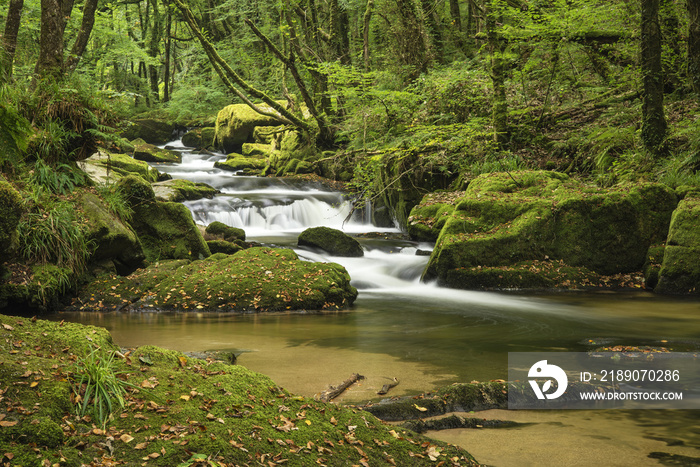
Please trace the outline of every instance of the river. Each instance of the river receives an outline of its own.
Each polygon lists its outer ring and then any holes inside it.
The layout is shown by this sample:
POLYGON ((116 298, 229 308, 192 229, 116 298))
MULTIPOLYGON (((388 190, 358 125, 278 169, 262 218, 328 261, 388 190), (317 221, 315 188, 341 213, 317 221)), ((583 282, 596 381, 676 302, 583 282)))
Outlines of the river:
MULTIPOLYGON (((426 392, 446 384, 507 378, 507 353, 518 351, 583 351, 602 345, 655 345, 681 350, 700 350, 699 300, 663 297, 646 292, 527 294, 457 291, 419 282, 419 277, 429 257, 419 253, 430 250, 432 246, 398 238, 399 229, 375 227, 359 214, 348 217, 352 208, 341 193, 331 191, 319 183, 240 176, 214 168, 214 163, 225 155, 198 155, 174 143, 183 153, 183 163, 156 167, 176 178, 208 183, 222 192, 213 199, 186 202, 196 222, 205 225, 216 220, 245 230, 248 239, 275 246, 294 248, 302 258, 312 261, 333 261, 344 264, 360 294, 351 310, 329 313, 288 314, 155 313, 133 314, 61 313, 60 319, 103 326, 111 332, 117 344, 127 347, 149 344, 184 351, 226 350, 238 354, 238 363, 268 376, 292 392, 311 396, 357 372, 367 377, 337 400, 342 403, 359 403, 378 398, 375 391, 395 377, 401 382, 390 394, 396 396, 426 392), (357 237, 365 250, 364 258, 337 258, 295 248, 296 238, 305 228, 318 225, 333 226, 357 237)), ((507 429, 448 430, 430 435, 464 447, 480 461, 494 466, 603 465, 662 465, 647 455, 656 451, 700 458, 700 414, 696 411, 489 411, 471 416, 516 420, 524 425, 507 429)))

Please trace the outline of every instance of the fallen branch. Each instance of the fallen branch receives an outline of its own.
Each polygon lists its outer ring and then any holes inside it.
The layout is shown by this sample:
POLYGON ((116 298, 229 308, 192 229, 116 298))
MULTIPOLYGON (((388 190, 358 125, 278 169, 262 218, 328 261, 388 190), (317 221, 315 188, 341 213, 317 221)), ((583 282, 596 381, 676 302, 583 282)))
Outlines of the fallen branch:
POLYGON ((399 384, 399 380, 395 377, 393 379, 394 382, 383 385, 383 387, 376 393, 379 395, 384 395, 388 393, 388 391, 399 384))
POLYGON ((323 402, 328 402, 332 400, 338 396, 354 383, 365 378, 365 377, 354 372, 351 377, 342 382, 341 384, 336 387, 330 385, 328 389, 322 392, 318 399, 323 402))

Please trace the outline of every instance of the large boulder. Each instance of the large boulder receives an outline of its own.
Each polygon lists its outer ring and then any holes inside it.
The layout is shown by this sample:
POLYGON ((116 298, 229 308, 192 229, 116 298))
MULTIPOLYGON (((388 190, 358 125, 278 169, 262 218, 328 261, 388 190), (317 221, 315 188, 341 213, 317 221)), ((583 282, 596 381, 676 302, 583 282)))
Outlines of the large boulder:
POLYGON ((194 148, 205 149, 214 146, 215 128, 211 127, 206 127, 204 128, 197 128, 189 130, 182 138, 183 145, 194 148))
MULTIPOLYGON (((234 104, 226 107, 220 111, 217 116, 215 130, 215 145, 223 150, 227 153, 236 152, 241 152, 243 144, 249 141, 253 141, 253 133, 255 128, 263 126, 278 126, 281 122, 274 118, 257 113, 245 104, 234 104)), ((274 112, 272 108, 261 103, 259 107, 265 111, 274 112)))
POLYGON ((155 182, 163 178, 158 170, 152 167, 146 162, 136 160, 126 154, 110 153, 104 150, 100 150, 89 158, 78 162, 79 167, 85 172, 94 183, 99 185, 113 183, 125 176, 132 175, 138 175, 150 182, 155 182))
POLYGON ((122 136, 129 140, 141 138, 148 143, 158 145, 167 143, 178 138, 180 134, 186 129, 180 125, 152 118, 135 119, 124 131, 122 136))
POLYGON ((96 245, 90 261, 100 263, 106 261, 112 261, 117 272, 121 274, 129 274, 142 265, 145 258, 142 246, 136 234, 111 212, 99 198, 92 193, 86 192, 81 196, 81 206, 86 218, 87 236, 96 245))
POLYGON ((149 261, 156 261, 164 259, 201 259, 210 255, 209 249, 194 221, 190 212, 183 204, 171 202, 158 202, 150 184, 137 176, 127 176, 118 181, 118 187, 126 197, 133 210, 131 224, 138 236, 143 246, 146 257, 149 261))
POLYGON ((17 244, 18 239, 17 228, 20 218, 23 212, 22 199, 20 195, 10 183, 0 179, 0 264, 4 263, 13 251, 17 244))
POLYGON ((659 293, 672 294, 700 294, 700 196, 694 194, 682 200, 673 214, 664 251, 659 274, 658 284, 654 290, 659 293))
POLYGON ((181 202, 187 200, 196 200, 204 198, 211 199, 220 191, 207 184, 199 182, 193 182, 188 180, 178 179, 172 179, 152 184, 153 189, 157 200, 160 201, 181 202))
POLYGON ((327 227, 315 227, 307 229, 300 234, 298 238, 298 245, 321 249, 334 256, 347 257, 360 257, 364 255, 364 251, 358 241, 339 230, 334 229, 327 227))
POLYGON ((204 260, 188 262, 182 260, 160 262, 144 270, 140 270, 128 277, 97 280, 82 291, 86 303, 93 297, 93 302, 109 309, 122 307, 125 301, 135 303, 134 307, 153 307, 178 310, 238 311, 242 312, 261 311, 310 310, 346 308, 357 298, 357 290, 350 285, 350 277, 343 267, 335 263, 313 263, 300 260, 292 250, 257 247, 243 250, 232 255, 217 253, 204 260))
POLYGON ((214 166, 219 169, 231 171, 258 171, 263 169, 268 164, 265 158, 247 157, 237 153, 230 153, 225 161, 219 161, 215 162, 214 166))
POLYGON ((178 163, 182 162, 182 156, 178 152, 160 148, 152 144, 150 144, 139 138, 131 142, 134 147, 134 159, 147 162, 160 163, 178 163))
POLYGON ((427 207, 435 198, 428 198, 411 213, 412 232, 419 238, 428 239, 434 235, 436 227, 441 227, 436 245, 424 274, 424 280, 437 280, 444 285, 461 288, 474 286, 474 280, 460 277, 463 272, 476 267, 501 267, 529 261, 560 260, 567 266, 582 267, 600 274, 624 273, 641 270, 650 245, 664 240, 677 199, 672 190, 660 184, 642 184, 605 190, 581 184, 560 173, 539 171, 484 174, 471 182, 465 193, 454 202, 452 211, 444 202, 432 210, 427 207), (418 228, 417 224, 424 224, 424 228, 418 228))

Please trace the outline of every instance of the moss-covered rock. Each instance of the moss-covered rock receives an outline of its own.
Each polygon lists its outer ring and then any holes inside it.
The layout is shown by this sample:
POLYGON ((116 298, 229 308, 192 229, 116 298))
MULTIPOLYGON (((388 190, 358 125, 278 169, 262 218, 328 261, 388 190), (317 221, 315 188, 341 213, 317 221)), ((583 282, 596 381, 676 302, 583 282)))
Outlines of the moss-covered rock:
POLYGON ((360 257, 364 255, 364 251, 358 241, 339 230, 326 227, 313 227, 305 230, 298 236, 298 245, 314 248, 318 248, 323 250, 334 256, 349 257, 360 257))
POLYGON ((189 130, 182 138, 182 143, 186 146, 201 149, 205 149, 213 146, 214 144, 215 128, 211 127, 207 127, 203 128, 197 128, 189 130))
POLYGON ((215 167, 223 170, 238 171, 244 171, 261 170, 266 166, 267 162, 265 159, 250 157, 246 157, 237 153, 230 153, 225 161, 217 161, 214 165, 215 167))
POLYGON ((195 200, 204 198, 211 199, 220 191, 207 184, 199 182, 192 182, 188 180, 176 179, 172 179, 152 184, 156 199, 160 201, 181 202, 187 200, 195 200))
MULTIPOLYGON (((462 197, 456 201, 452 212, 445 206, 430 208, 428 198, 412 217, 413 224, 425 224, 422 228, 412 226, 412 231, 427 238, 434 234, 433 226, 442 224, 438 240, 423 278, 447 283, 448 276, 455 278, 460 274, 452 271, 479 267, 503 267, 526 261, 551 259, 562 260, 567 266, 582 267, 600 274, 614 274, 640 270, 645 261, 648 247, 663 240, 676 202, 675 194, 668 188, 657 184, 645 184, 604 190, 587 186, 554 172, 526 171, 483 175, 473 180, 462 197)), ((449 280, 451 287, 460 287, 457 280, 449 280)))
POLYGON ((343 267, 334 263, 313 263, 300 260, 292 250, 256 247, 243 250, 231 255, 217 253, 205 259, 185 264, 168 261, 160 262, 144 270, 140 270, 128 277, 113 277, 109 279, 99 279, 81 291, 81 299, 83 303, 89 300, 101 308, 120 308, 133 301, 135 307, 152 307, 164 309, 185 310, 195 309, 246 312, 261 311, 341 309, 351 305, 357 296, 357 290, 350 285, 350 277, 343 267))
POLYGON ((23 211, 22 203, 22 199, 20 195, 11 184, 3 180, 0 180, 0 264, 6 261, 16 247, 18 239, 17 228, 19 221, 23 211))
POLYGON ((253 139, 255 143, 264 144, 270 145, 275 144, 280 134, 284 132, 284 126, 271 127, 269 126, 264 126, 262 127, 256 127, 253 131, 253 139))
POLYGON ((260 159, 264 159, 268 158, 273 148, 268 144, 248 143, 244 143, 242 146, 242 152, 243 156, 256 158, 260 159))
POLYGON ((0 463, 16 466, 69 465, 109 465, 169 467, 180 465, 256 465, 261 458, 282 461, 285 466, 302 467, 313 465, 434 466, 443 461, 453 467, 478 465, 466 451, 398 427, 389 427, 369 413, 319 402, 289 393, 267 377, 241 366, 220 361, 196 359, 179 352, 150 346, 140 347, 121 357, 105 329, 60 322, 34 321, 0 315, 0 341, 16 343, 15 351, 4 353, 0 373, 4 411, 0 431, 0 463), (72 394, 73 375, 80 371, 81 363, 95 347, 99 349, 99 358, 113 359, 108 371, 120 374, 124 381, 140 389, 128 391, 123 409, 114 401, 115 412, 105 430, 89 419, 75 418, 72 394))
MULTIPOLYGON (((236 152, 241 152, 243 144, 253 140, 253 132, 255 127, 272 126, 278 126, 280 122, 277 119, 259 114, 253 110, 246 104, 234 104, 226 107, 219 112, 217 116, 215 131, 215 145, 223 150, 227 153, 236 152)), ((274 110, 266 105, 260 105, 258 106, 266 111, 274 112, 274 110)))
POLYGON ((216 221, 211 223, 206 227, 205 232, 210 235, 215 237, 219 237, 224 240, 229 242, 233 242, 237 240, 246 241, 246 235, 244 230, 239 228, 229 226, 221 222, 216 221))
POLYGON ((245 248, 240 245, 236 243, 228 241, 222 240, 207 240, 207 244, 212 254, 221 253, 231 255, 236 253, 245 248))
POLYGON ((679 204, 673 214, 659 274, 658 284, 654 292, 669 294, 700 294, 700 196, 687 195, 679 204))
POLYGON ((42 264, 27 267, 20 281, 15 280, 0 283, 0 309, 7 308, 14 313, 31 314, 40 314, 57 310, 59 306, 59 300, 74 282, 74 274, 70 269, 59 267, 53 264, 42 264))
POLYGON ((161 177, 160 172, 145 162, 136 160, 127 155, 123 154, 110 153, 101 149, 100 151, 89 158, 78 162, 79 166, 90 178, 96 184, 101 184, 114 183, 124 176, 133 175, 138 175, 150 182, 157 182, 161 177))
POLYGON ((178 163, 182 162, 182 157, 180 153, 166 149, 160 148, 152 144, 147 143, 142 139, 139 138, 131 142, 134 147, 134 159, 147 162, 160 163, 178 163))
POLYGON ((129 140, 141 138, 148 143, 157 145, 164 144, 172 140, 177 139, 179 132, 184 130, 185 128, 179 125, 161 120, 150 118, 136 119, 123 131, 122 136, 129 140))
POLYGON ((177 203, 156 201, 155 194, 150 184, 139 177, 129 176, 120 180, 118 186, 129 202, 133 210, 131 225, 139 237, 148 261, 154 261, 164 259, 200 259, 211 255, 208 247, 194 221, 190 212, 184 205, 177 203))
POLYGON ((87 221, 87 236, 95 245, 95 250, 91 258, 92 262, 112 261, 120 274, 129 274, 138 267, 142 266, 145 256, 140 242, 134 231, 128 227, 110 211, 99 198, 91 193, 84 193, 81 199, 81 207, 87 221))
POLYGON ((651 245, 648 250, 645 262, 643 266, 644 282, 645 288, 653 290, 658 283, 660 270, 664 255, 665 245, 651 245))

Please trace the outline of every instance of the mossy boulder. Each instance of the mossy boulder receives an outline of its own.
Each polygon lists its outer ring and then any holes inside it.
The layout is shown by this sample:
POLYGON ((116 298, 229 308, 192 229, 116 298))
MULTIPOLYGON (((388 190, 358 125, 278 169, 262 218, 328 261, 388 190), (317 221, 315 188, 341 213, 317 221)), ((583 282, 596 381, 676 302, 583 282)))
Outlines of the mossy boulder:
POLYGON ((643 266, 644 282, 645 288, 653 290, 658 283, 661 266, 664 257, 665 245, 653 245, 648 248, 646 259, 643 266))
POLYGON ((147 162, 158 163, 178 163, 182 162, 182 157, 180 153, 166 149, 160 148, 152 144, 147 143, 142 139, 139 138, 131 142, 134 147, 134 159, 147 162))
POLYGON ((314 248, 318 248, 325 251, 334 256, 349 257, 360 257, 364 255, 364 251, 358 241, 339 230, 326 227, 314 227, 307 229, 300 234, 298 238, 298 245, 314 248))
POLYGON ((162 178, 160 172, 145 162, 136 160, 126 154, 110 153, 100 149, 99 151, 87 159, 78 162, 79 167, 86 173, 95 184, 102 184, 113 183, 125 176, 132 175, 138 175, 150 182, 155 182, 162 178))
POLYGON ((211 127, 206 127, 204 128, 197 128, 189 130, 182 138, 182 142, 184 146, 200 149, 205 149, 214 146, 215 128, 211 127))
POLYGON ((246 241, 246 235, 244 230, 239 228, 229 226, 221 222, 215 221, 208 225, 205 230, 206 234, 217 237, 229 242, 233 242, 237 240, 246 241))
POLYGON ((207 244, 212 254, 221 253, 231 255, 240 251, 245 248, 237 243, 232 242, 223 240, 207 240, 207 244))
POLYGON ((654 290, 659 293, 670 294, 700 294, 700 195, 689 195, 681 201, 673 214, 659 272, 658 284, 654 290))
POLYGON ((211 199, 220 191, 207 184, 199 182, 192 182, 188 180, 176 179, 172 179, 152 184, 156 199, 160 201, 181 202, 187 200, 196 200, 204 198, 211 199))
MULTIPOLYGON (((240 152, 244 143, 253 141, 253 132, 256 127, 271 126, 277 126, 281 123, 277 119, 257 113, 245 104, 234 104, 226 107, 220 111, 217 116, 215 130, 215 145, 223 150, 227 153, 236 152, 240 152)), ((262 104, 258 106, 265 111, 275 112, 272 108, 266 105, 262 104)))
POLYGON ((73 272, 69 269, 57 266, 50 264, 34 265, 27 268, 21 282, 16 281, 6 282, 0 282, 0 309, 6 308, 14 313, 33 314, 39 314, 57 310, 60 304, 59 300, 68 290, 69 286, 73 283, 75 278, 73 272))
POLYGON ((251 157, 259 159, 265 159, 269 157, 271 153, 272 149, 271 145, 267 144, 251 143, 244 143, 242 146, 242 152, 243 156, 247 157, 251 157))
POLYGON ((342 309, 352 304, 357 296, 357 290, 350 285, 350 277, 343 267, 334 263, 313 263, 300 260, 293 250, 255 247, 240 251, 232 255, 217 253, 205 259, 187 263, 164 261, 126 277, 114 277, 108 280, 100 279, 82 291, 83 296, 98 299, 103 307, 122 307, 124 299, 135 303, 135 307, 154 307, 177 310, 190 310, 195 309, 244 312, 261 311, 342 309))
POLYGON ((132 140, 140 138, 150 144, 161 145, 178 138, 179 132, 186 130, 182 126, 161 120, 152 118, 144 118, 142 119, 136 119, 123 131, 122 136, 129 140, 132 140))
POLYGON ((183 205, 179 203, 156 201, 155 194, 150 184, 136 176, 128 176, 120 180, 118 186, 129 202, 133 210, 131 224, 138 236, 143 246, 148 261, 154 261, 162 259, 200 259, 211 255, 208 247, 195 223, 189 210, 183 205))
POLYGON ((225 161, 219 161, 215 162, 214 166, 219 169, 233 171, 253 171, 262 170, 267 165, 267 161, 265 159, 250 157, 246 157, 237 153, 230 153, 225 161))
POLYGON ((176 351, 150 346, 142 346, 123 356, 105 329, 64 322, 35 321, 0 315, 0 341, 13 343, 15 351, 4 353, 0 367, 3 395, 3 423, 0 429, 0 464, 18 466, 69 465, 106 465, 170 467, 180 465, 259 465, 261 457, 296 467, 315 465, 434 466, 441 462, 452 467, 479 465, 465 450, 418 435, 410 430, 386 425, 369 413, 325 403, 290 393, 265 376, 238 365, 212 359, 202 360, 176 351), (124 409, 115 403, 113 416, 105 429, 88 418, 78 419, 74 414, 73 380, 81 370, 81 364, 95 348, 97 358, 111 361, 108 371, 139 390, 127 390, 124 409))
POLYGON ((23 207, 22 199, 18 191, 9 183, 0 179, 0 264, 7 260, 15 248, 18 240, 17 227, 21 216, 23 212, 23 207))
MULTIPOLYGON (((660 184, 641 184, 604 190, 579 183, 560 173, 540 171, 483 174, 472 181, 463 196, 455 201, 453 212, 443 206, 433 210, 434 217, 427 216, 429 200, 413 214, 413 222, 426 224, 424 229, 412 228, 429 238, 432 225, 443 224, 424 276, 425 280, 437 280, 447 285, 447 278, 455 275, 454 270, 465 268, 507 266, 526 261, 553 259, 562 261, 569 266, 586 268, 599 274, 625 273, 640 270, 645 262, 647 250, 651 244, 663 241, 677 200, 672 190, 660 184)), ((450 280, 449 286, 460 287, 458 281, 450 280)))
POLYGON ((128 274, 142 265, 145 257, 141 244, 134 231, 113 214, 98 197, 91 193, 84 193, 81 198, 81 207, 87 221, 87 236, 95 245, 95 250, 91 258, 92 262, 112 261, 117 271, 121 274, 128 274))
POLYGON ((271 127, 269 126, 263 126, 261 127, 255 127, 253 131, 253 139, 255 143, 271 145, 276 143, 278 138, 280 134, 284 132, 284 126, 271 127))

